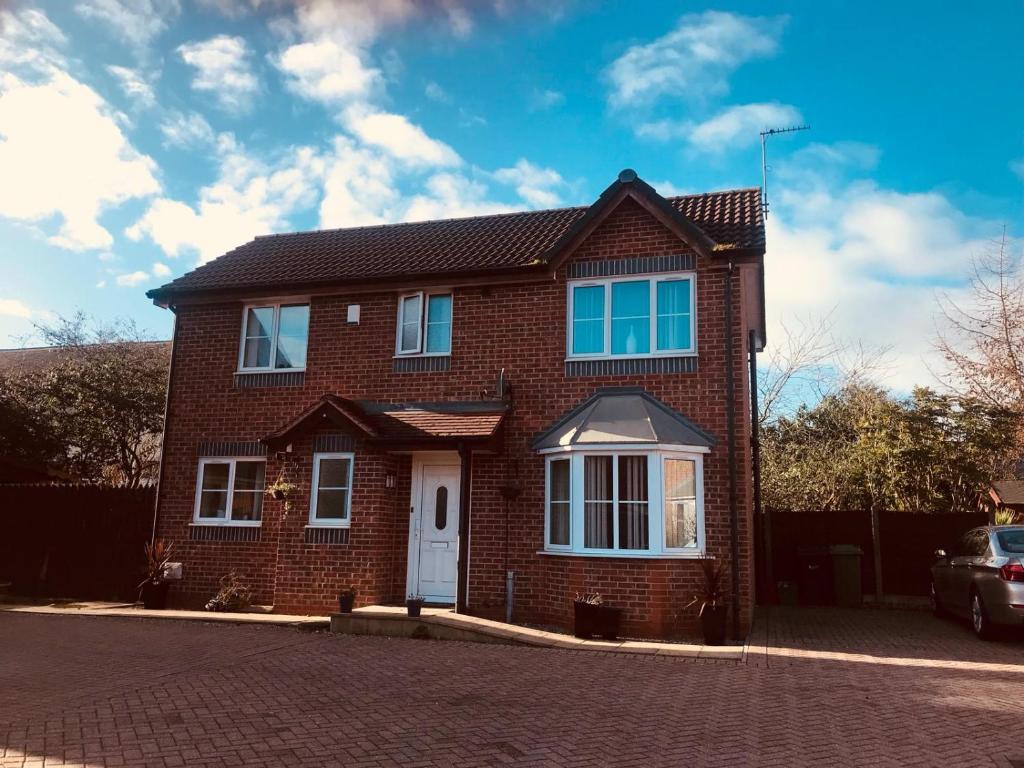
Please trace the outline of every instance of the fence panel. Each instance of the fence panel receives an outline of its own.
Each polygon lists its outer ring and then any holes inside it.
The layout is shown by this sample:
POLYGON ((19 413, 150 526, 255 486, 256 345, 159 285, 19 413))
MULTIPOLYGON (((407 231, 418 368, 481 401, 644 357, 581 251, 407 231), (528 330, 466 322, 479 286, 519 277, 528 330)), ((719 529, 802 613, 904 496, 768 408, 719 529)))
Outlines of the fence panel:
POLYGON ((14 594, 83 599, 135 600, 143 561, 142 548, 150 536, 155 495, 154 488, 131 489, 79 484, 56 484, 52 485, 0 485, 0 581, 10 581, 14 594))

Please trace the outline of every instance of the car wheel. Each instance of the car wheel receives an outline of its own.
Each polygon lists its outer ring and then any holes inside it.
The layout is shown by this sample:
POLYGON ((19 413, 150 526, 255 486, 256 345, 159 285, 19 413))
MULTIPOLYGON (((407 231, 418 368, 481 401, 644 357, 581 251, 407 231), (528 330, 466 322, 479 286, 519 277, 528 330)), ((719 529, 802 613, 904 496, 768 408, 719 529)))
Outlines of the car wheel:
POLYGON ((944 616, 945 611, 938 596, 934 582, 931 582, 930 587, 930 606, 934 615, 939 616, 944 616))
POLYGON ((993 639, 993 627, 985 609, 983 601, 980 595, 976 590, 971 593, 971 619, 973 631, 978 638, 985 640, 993 639))

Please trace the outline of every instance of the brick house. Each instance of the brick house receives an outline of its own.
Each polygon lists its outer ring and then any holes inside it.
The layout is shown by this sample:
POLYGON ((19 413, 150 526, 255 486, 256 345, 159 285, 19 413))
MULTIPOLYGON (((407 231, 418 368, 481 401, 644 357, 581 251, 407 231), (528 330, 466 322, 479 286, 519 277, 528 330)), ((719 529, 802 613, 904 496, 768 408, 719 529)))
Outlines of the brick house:
POLYGON ((748 627, 753 603, 753 563, 750 374, 764 338, 763 223, 758 189, 664 198, 628 169, 589 207, 259 237, 147 295, 176 315, 156 528, 184 564, 184 578, 171 595, 180 604, 199 604, 215 592, 219 577, 234 569, 278 612, 329 612, 346 585, 358 588, 357 605, 401 602, 411 593, 482 616, 570 628, 574 593, 597 592, 624 610, 626 634, 668 638, 695 632, 696 616, 685 608, 700 583, 699 556, 719 557, 726 564, 738 631, 748 627), (295 486, 279 499, 264 491, 280 485, 295 486))

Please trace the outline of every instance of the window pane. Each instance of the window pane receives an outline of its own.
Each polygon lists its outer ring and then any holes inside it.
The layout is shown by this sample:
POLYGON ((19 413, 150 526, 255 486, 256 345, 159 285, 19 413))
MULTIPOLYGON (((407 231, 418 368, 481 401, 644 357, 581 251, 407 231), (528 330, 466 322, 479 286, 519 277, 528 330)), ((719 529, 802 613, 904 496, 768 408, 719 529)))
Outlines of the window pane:
POLYGON ((697 531, 696 504, 695 500, 667 500, 665 510, 666 547, 671 548, 693 547, 697 546, 697 531))
POLYGON ((645 503, 639 503, 619 502, 619 548, 631 550, 649 550, 649 517, 648 513, 649 505, 645 503))
POLYGON ((676 498, 695 498, 696 494, 695 485, 695 462, 691 460, 668 459, 664 460, 665 481, 665 497, 669 499, 676 498))
POLYGON ((650 281, 613 282, 612 287, 612 354, 643 354, 650 352, 650 281))
POLYGON ((612 460, 611 456, 584 456, 584 546, 590 548, 609 548, 613 547, 612 460))
POLYGON ((268 337, 272 334, 274 307, 257 307, 248 309, 246 327, 246 338, 268 337))
POLYGON ((413 352, 417 351, 418 347, 417 341, 419 332, 418 323, 410 325, 403 325, 401 337, 401 351, 406 352, 413 352))
POLYGON ((201 494, 199 514, 199 518, 208 519, 225 518, 227 505, 228 494, 226 490, 224 491, 203 491, 201 494))
POLYGON ((263 496, 262 491, 240 491, 236 490, 233 495, 231 518, 232 520, 257 521, 261 519, 263 496))
POLYGON ((555 460, 550 462, 550 499, 552 502, 563 501, 569 501, 570 497, 570 460, 566 459, 555 460))
POLYGON ((419 295, 404 297, 402 301, 400 345, 400 352, 414 352, 419 351, 419 340, 421 309, 421 299, 419 295))
POLYGON ((448 489, 443 486, 439 486, 436 492, 435 503, 435 530, 442 531, 447 527, 447 519, 448 489))
POLYGON ((619 536, 619 549, 649 549, 648 481, 647 456, 620 456, 618 460, 619 536))
POLYGON ((347 500, 348 494, 347 490, 330 490, 320 489, 317 496, 316 518, 334 520, 347 519, 348 515, 347 504, 347 500))
POLYGON ((227 463, 208 463, 203 465, 202 470, 202 487, 204 491, 209 490, 227 490, 228 484, 230 465, 227 463))
POLYGON ((647 456, 620 456, 618 473, 619 493, 619 501, 627 501, 646 502, 648 498, 648 487, 647 456))
POLYGON ((573 288, 573 309, 572 348, 573 354, 592 354, 604 352, 604 311, 605 291, 604 286, 581 286, 573 288))
POLYGON ((248 338, 245 342, 245 348, 243 358, 243 367, 247 368, 256 367, 268 367, 270 362, 271 345, 271 341, 269 337, 263 337, 261 338, 248 338))
POLYGON ((318 484, 320 489, 327 488, 347 488, 349 477, 349 459, 345 458, 328 459, 320 459, 318 484))
POLYGON ((691 348, 690 319, 691 303, 690 280, 672 280, 657 283, 657 349, 662 350, 682 350, 691 348))
POLYGON ((427 308, 428 313, 427 323, 426 353, 445 353, 450 352, 451 318, 451 305, 452 297, 447 295, 429 297, 427 308))
POLYGON ((300 368, 305 367, 307 346, 309 315, 309 305, 304 305, 282 306, 280 310, 276 368, 300 368))
POLYGON ((551 545, 566 546, 570 545, 570 505, 566 502, 559 502, 550 504, 550 541, 551 545))
POLYGON ((235 481, 234 490, 251 491, 264 491, 265 462, 259 461, 240 461, 236 463, 235 481))

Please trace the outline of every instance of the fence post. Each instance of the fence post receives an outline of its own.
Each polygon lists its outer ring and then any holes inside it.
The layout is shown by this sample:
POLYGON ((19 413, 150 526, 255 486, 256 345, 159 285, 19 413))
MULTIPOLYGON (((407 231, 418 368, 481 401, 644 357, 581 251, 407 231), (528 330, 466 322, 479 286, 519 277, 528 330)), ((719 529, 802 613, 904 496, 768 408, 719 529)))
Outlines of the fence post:
POLYGON ((873 504, 870 511, 871 519, 871 529, 873 553, 874 576, 875 590, 875 603, 881 605, 884 592, 883 588, 882 573, 880 521, 879 509, 873 504))

